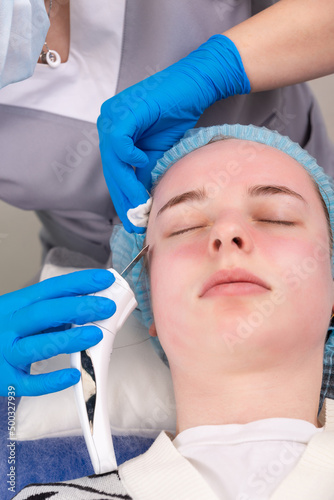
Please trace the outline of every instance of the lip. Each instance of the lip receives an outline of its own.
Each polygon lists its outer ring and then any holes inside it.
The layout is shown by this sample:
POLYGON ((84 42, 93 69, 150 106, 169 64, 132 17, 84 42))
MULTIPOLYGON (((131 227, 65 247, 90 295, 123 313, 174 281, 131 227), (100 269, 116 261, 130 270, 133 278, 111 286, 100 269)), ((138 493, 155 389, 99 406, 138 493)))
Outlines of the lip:
POLYGON ((199 295, 200 297, 214 295, 241 295, 257 293, 262 293, 271 289, 269 285, 257 276, 241 268, 229 269, 221 270, 213 274, 204 284, 199 295))

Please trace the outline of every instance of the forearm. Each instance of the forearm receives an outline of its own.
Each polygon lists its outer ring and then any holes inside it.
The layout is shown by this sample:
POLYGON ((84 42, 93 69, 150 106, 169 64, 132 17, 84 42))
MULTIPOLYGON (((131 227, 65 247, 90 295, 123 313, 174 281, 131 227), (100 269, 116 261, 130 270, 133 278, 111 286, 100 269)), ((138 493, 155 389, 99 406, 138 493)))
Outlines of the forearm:
POLYGON ((316 78, 334 72, 334 2, 326 0, 280 0, 279 2, 223 33, 234 42, 241 56, 246 73, 250 81, 252 92, 267 90, 316 78))

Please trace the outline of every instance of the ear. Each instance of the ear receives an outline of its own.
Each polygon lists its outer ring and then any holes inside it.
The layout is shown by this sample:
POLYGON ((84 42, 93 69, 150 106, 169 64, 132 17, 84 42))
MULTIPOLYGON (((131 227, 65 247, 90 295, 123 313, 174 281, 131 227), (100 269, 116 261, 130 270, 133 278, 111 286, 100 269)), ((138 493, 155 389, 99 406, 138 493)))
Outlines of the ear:
POLYGON ((154 322, 150 325, 149 330, 149 334, 153 337, 157 337, 157 332, 156 327, 154 322))

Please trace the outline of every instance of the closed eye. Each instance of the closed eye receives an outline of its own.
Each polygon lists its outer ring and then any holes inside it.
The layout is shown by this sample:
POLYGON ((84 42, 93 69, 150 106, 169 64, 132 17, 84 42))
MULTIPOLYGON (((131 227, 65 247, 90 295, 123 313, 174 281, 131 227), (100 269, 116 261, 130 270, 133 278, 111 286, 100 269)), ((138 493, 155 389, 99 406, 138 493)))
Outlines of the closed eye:
POLYGON ((263 222, 267 223, 278 224, 282 225, 291 226, 295 225, 295 223, 294 221, 276 220, 261 219, 257 221, 259 222, 263 222))
MULTIPOLYGON (((296 223, 293 221, 278 220, 266 219, 258 219, 257 221, 259 222, 275 224, 283 225, 288 226, 294 226, 296 223)), ((199 226, 195 226, 182 229, 174 232, 169 235, 170 236, 175 236, 179 235, 198 229, 205 227, 206 226, 201 225, 197 225, 199 226)))
POLYGON ((174 232, 170 234, 170 236, 174 236, 186 233, 187 232, 201 228, 205 227, 202 225, 198 225, 200 226, 196 226, 182 229, 174 232))

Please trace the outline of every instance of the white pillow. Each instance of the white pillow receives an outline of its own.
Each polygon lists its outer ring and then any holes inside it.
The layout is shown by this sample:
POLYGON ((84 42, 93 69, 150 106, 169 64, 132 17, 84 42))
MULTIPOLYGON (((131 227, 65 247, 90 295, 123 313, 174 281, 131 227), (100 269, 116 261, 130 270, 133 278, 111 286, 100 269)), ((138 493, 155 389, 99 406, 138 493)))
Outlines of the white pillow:
MULTIPOLYGON (((163 429, 175 433, 175 402, 170 371, 156 353, 150 342, 147 329, 143 326, 131 315, 116 336, 114 347, 109 368, 109 390, 107 395, 111 430, 114 435, 127 435, 131 434, 155 438, 163 429)), ((74 436, 82 434, 79 418, 76 410, 73 387, 63 391, 37 397, 22 397, 17 409, 16 420, 16 436, 18 440, 28 440, 52 437, 74 436)), ((69 355, 61 355, 50 359, 33 364, 31 372, 35 374, 48 372, 70 366, 69 355)), ((41 280, 54 276, 79 270, 72 268, 63 268, 47 263, 42 270, 41 280)))

